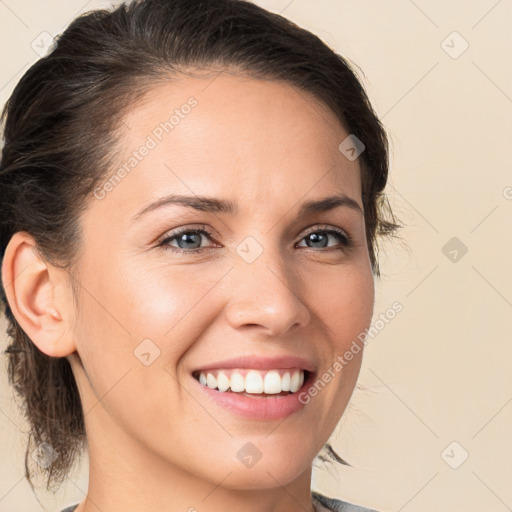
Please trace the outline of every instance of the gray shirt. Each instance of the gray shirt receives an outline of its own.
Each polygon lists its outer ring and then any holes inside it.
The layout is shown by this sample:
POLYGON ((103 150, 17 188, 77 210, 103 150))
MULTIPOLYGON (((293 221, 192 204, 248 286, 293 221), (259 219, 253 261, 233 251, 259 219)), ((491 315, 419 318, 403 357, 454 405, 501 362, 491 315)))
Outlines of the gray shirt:
MULTIPOLYGON (((373 509, 370 509, 356 505, 343 501, 336 499, 327 497, 321 494, 316 492, 312 492, 312 496, 314 504, 318 506, 318 504, 324 507, 327 511, 340 512, 379 512, 373 509)), ((318 512, 324 512, 321 508, 318 512)))

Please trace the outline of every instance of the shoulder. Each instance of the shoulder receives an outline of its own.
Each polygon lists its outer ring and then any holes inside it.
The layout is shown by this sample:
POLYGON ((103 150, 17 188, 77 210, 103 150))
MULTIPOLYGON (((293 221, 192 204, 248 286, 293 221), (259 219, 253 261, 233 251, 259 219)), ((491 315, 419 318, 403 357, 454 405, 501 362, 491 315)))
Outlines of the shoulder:
MULTIPOLYGON (((373 509, 370 509, 356 505, 343 501, 336 499, 327 497, 321 494, 316 492, 312 492, 312 497, 314 501, 322 505, 330 511, 337 512, 379 512, 373 509)), ((79 504, 77 503, 66 508, 60 512, 73 512, 79 504)))
POLYGON ((76 503, 61 510, 60 512, 72 512, 78 507, 79 503, 76 503))
POLYGON ((327 510, 335 512, 378 512, 378 511, 360 506, 336 499, 327 497, 321 494, 316 492, 312 492, 312 497, 315 502, 319 503, 324 506, 327 510))

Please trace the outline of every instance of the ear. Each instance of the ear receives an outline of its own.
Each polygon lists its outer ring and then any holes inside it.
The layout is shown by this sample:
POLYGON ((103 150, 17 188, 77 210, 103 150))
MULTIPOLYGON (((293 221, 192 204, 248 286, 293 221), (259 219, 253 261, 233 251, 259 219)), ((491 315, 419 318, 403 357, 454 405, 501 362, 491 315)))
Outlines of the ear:
POLYGON ((65 357, 76 350, 72 336, 69 323, 70 314, 69 306, 73 302, 65 299, 69 293, 67 272, 50 264, 43 259, 37 250, 35 241, 31 235, 26 232, 20 231, 13 235, 7 246, 2 264, 2 280, 8 303, 15 318, 23 330, 40 351, 50 356, 57 357, 65 357))

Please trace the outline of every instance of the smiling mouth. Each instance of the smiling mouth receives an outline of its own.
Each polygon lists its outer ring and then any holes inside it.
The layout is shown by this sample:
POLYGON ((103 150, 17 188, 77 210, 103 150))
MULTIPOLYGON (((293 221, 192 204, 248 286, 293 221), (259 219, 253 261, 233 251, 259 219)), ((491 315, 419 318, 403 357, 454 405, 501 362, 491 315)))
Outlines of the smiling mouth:
POLYGON ((204 386, 222 393, 236 393, 237 395, 255 397, 273 397, 286 396, 292 394, 296 394, 306 381, 310 379, 312 372, 298 368, 264 370, 245 369, 232 369, 200 370, 192 371, 192 376, 204 386))

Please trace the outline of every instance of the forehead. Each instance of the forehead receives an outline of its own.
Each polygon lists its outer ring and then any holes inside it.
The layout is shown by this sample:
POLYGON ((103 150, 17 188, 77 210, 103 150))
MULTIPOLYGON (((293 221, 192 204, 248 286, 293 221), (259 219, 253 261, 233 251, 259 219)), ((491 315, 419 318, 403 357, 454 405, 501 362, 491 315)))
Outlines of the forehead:
POLYGON ((279 201, 283 194, 298 199, 309 193, 314 196, 343 192, 357 199, 360 204, 360 171, 358 161, 350 161, 339 151, 339 145, 349 135, 333 112, 310 94, 283 81, 258 79, 225 73, 211 73, 203 78, 183 77, 160 83, 149 89, 141 101, 126 110, 123 116, 123 132, 120 138, 115 171, 124 167, 121 180, 109 194, 109 204, 124 207, 127 197, 135 210, 145 200, 154 199, 160 192, 230 196, 268 202, 279 201))

